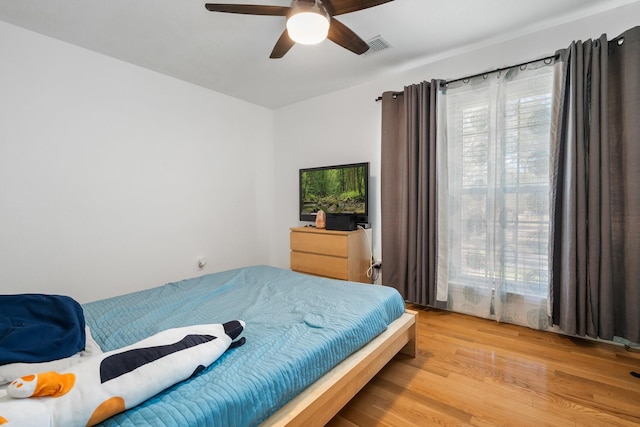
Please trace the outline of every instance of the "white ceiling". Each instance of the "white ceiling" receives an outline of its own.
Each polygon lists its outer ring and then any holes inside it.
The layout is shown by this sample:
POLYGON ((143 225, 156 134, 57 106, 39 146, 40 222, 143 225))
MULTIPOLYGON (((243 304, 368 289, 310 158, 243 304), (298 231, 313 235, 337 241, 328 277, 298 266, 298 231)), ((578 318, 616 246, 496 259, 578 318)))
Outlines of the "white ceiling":
MULTIPOLYGON (((358 56, 327 40, 316 46, 295 45, 283 59, 269 59, 269 54, 285 26, 285 17, 239 15, 208 12, 203 5, 208 1, 190 0, 0 0, 0 20, 32 30, 103 54, 269 108, 277 108, 367 81, 396 70, 418 66, 451 51, 457 51, 510 38, 639 0, 459 0, 453 1, 397 0, 373 8, 337 17, 366 41, 380 34, 392 47, 371 55, 358 56)), ((291 0, 215 0, 221 3, 243 3, 288 6, 291 0)))

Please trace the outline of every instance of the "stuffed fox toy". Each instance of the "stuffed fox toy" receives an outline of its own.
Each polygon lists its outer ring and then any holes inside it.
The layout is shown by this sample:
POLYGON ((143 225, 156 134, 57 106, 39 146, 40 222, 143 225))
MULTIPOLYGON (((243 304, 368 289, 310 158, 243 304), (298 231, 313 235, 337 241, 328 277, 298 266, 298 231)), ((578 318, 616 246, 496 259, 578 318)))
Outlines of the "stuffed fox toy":
POLYGON ((132 345, 97 356, 61 372, 48 372, 26 376, 15 380, 7 387, 7 396, 0 398, 0 427, 48 427, 92 426, 116 414, 139 404, 163 390, 200 372, 210 365, 228 349, 244 344, 245 338, 234 341, 242 332, 245 325, 243 321, 235 320, 222 324, 206 324, 166 330, 132 345))

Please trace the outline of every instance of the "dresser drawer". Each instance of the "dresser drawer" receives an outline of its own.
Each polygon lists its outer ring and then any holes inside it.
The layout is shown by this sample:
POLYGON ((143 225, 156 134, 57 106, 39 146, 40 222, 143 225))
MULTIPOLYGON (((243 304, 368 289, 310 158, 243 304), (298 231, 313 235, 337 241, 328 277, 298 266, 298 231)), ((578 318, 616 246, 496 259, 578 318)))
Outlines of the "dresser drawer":
POLYGON ((348 257, 348 239, 343 235, 312 233, 303 233, 295 232, 290 234, 290 246, 292 251, 321 254, 339 257, 348 257))
POLYGON ((348 262, 347 258, 330 256, 305 252, 293 251, 290 254, 290 260, 291 270, 321 276, 335 278, 345 280, 349 280, 349 275, 348 262))

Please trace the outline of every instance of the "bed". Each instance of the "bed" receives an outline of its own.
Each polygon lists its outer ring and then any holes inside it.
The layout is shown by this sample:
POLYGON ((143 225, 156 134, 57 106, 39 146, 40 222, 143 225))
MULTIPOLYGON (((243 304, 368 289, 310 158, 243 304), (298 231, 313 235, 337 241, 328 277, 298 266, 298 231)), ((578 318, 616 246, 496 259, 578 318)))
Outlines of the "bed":
POLYGON ((236 319, 244 321, 244 345, 228 350, 206 369, 193 377, 172 386, 137 406, 103 421, 101 426, 236 426, 325 425, 399 350, 415 356, 415 313, 405 310, 403 298, 392 288, 315 277, 267 266, 254 266, 207 275, 82 305, 87 323, 95 340, 105 352, 122 348, 166 329, 198 324, 221 323, 236 319))

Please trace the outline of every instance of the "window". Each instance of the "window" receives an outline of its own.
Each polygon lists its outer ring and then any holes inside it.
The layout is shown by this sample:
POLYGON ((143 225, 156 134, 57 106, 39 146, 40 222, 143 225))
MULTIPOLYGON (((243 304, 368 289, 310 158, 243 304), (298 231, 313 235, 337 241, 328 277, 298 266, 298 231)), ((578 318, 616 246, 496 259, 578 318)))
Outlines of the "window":
POLYGON ((438 299, 447 301, 451 309, 523 324, 538 323, 546 304, 548 285, 549 191, 550 126, 553 68, 539 62, 524 69, 517 68, 450 84, 440 92, 438 102, 438 165, 439 221, 438 254, 438 299))

